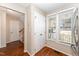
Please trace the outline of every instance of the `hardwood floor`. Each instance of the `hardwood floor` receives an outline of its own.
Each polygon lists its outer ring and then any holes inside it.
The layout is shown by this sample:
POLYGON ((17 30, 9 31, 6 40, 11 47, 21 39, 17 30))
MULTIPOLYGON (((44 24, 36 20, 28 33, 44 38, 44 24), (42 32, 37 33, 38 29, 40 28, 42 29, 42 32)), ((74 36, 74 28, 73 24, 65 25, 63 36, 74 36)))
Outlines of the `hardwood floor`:
MULTIPOLYGON (((8 43, 6 48, 0 48, 0 56, 30 56, 28 55, 30 54, 26 53, 23 52, 24 48, 23 43, 20 42, 20 41, 16 41, 14 42, 8 43)), ((35 56, 67 56, 65 54, 58 52, 50 48, 46 47, 45 47, 37 53, 36 52, 35 56)))
POLYGON ((59 52, 52 49, 48 47, 44 47, 44 48, 40 50, 40 51, 35 54, 35 56, 67 56, 64 54, 59 52))
POLYGON ((14 42, 8 43, 6 48, 1 48, 0 51, 0 55, 3 56, 29 56, 29 54, 28 53, 24 53, 24 48, 23 43, 19 42, 21 41, 16 41, 14 42))

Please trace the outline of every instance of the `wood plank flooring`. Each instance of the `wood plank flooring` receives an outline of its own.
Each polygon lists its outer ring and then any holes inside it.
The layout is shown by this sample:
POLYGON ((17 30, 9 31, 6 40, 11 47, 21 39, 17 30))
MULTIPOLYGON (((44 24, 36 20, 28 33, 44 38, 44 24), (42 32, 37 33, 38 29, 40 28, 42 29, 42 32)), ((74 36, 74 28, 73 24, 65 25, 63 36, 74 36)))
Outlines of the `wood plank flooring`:
POLYGON ((3 56, 29 56, 29 54, 28 53, 24 53, 24 48, 23 43, 19 42, 21 41, 16 41, 14 42, 8 43, 6 48, 1 48, 0 51, 0 55, 3 56))
MULTIPOLYGON (((26 51, 26 53, 23 52, 24 48, 23 43, 20 42, 20 41, 16 41, 14 42, 8 43, 6 48, 0 48, 0 56, 29 56, 29 55, 26 51)), ((35 54, 35 56, 67 56, 65 54, 58 52, 50 48, 46 47, 44 47, 44 48, 40 50, 40 51, 35 54)))
POLYGON ((64 54, 59 52, 52 49, 48 47, 44 47, 44 48, 40 50, 40 51, 35 54, 35 56, 67 56, 64 54))

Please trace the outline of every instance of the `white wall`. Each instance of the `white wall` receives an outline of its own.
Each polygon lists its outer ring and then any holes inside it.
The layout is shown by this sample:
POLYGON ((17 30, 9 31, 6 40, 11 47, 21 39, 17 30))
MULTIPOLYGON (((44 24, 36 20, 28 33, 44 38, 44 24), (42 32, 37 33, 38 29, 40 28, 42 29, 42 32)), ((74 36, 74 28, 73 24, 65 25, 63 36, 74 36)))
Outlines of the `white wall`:
POLYGON ((31 43, 30 40, 31 42, 31 38, 30 31, 31 33, 30 29, 31 31, 30 27, 31 29, 30 25, 31 23, 30 24, 31 16, 31 12, 30 14, 31 10, 29 6, 26 13, 28 15, 25 15, 25 19, 28 19, 26 20, 25 20, 24 25, 26 25, 28 26, 25 26, 24 33, 24 39, 25 37, 24 44, 24 48, 25 46, 24 51, 25 52, 29 51, 28 52, 28 53, 31 52, 30 48, 31 50, 31 45, 30 47, 31 43), (26 38, 27 38, 27 39, 26 40, 26 38))
MULTIPOLYGON (((0 19, 0 48, 1 46, 1 17, 0 19)), ((0 13, 0 15, 1 15, 1 14, 0 13)))
POLYGON ((45 41, 45 14, 38 8, 32 5, 32 7, 31 5, 28 9, 28 38, 27 43, 28 47, 27 45, 28 52, 32 55, 34 54, 42 48, 44 47, 45 41), (40 34, 44 35, 41 37, 40 34))
POLYGON ((5 47, 6 47, 6 9, 5 9, 1 7, 0 8, 0 46, 1 44, 0 48, 5 47))

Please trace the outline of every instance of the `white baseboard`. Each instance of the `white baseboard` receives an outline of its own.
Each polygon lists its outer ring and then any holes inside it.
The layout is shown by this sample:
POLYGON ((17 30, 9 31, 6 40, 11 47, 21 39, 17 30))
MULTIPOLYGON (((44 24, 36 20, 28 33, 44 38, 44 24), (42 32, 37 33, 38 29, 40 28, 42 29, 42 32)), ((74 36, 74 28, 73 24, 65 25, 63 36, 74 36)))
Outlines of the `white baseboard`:
POLYGON ((26 50, 23 51, 26 52, 31 56, 33 56, 43 48, 46 47, 48 47, 55 50, 63 53, 69 56, 73 56, 72 55, 65 52, 60 51, 52 47, 47 44, 43 44, 45 45, 38 51, 32 54, 28 51, 26 50))
POLYGON ((24 50, 24 53, 26 53, 26 52, 31 56, 30 52, 26 50, 24 50))
POLYGON ((41 49, 30 55, 33 56, 37 53, 43 48, 45 47, 44 45, 41 49))
POLYGON ((4 46, 0 46, 0 48, 3 48, 7 46, 5 44, 4 46))
POLYGON ((72 55, 65 52, 60 51, 46 44, 45 46, 49 47, 50 48, 60 52, 65 54, 69 56, 73 56, 72 55))
POLYGON ((7 41, 6 44, 9 43, 17 41, 21 41, 19 39, 17 40, 11 41, 7 41))
POLYGON ((35 51, 37 52, 31 54, 29 51, 25 50, 23 51, 26 52, 31 56, 33 56, 43 48, 46 46, 43 46, 39 51, 35 51))

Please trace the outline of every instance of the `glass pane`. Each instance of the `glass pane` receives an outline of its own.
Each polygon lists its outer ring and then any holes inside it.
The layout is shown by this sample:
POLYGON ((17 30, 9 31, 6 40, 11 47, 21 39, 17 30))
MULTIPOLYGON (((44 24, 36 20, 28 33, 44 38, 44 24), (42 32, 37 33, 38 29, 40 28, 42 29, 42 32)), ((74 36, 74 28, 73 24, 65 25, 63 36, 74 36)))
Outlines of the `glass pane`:
POLYGON ((71 19, 73 10, 68 10, 70 11, 66 11, 64 12, 59 14, 59 40, 62 42, 68 43, 68 44, 72 43, 72 39, 71 32, 72 34, 71 28, 72 30, 71 25, 71 19))
POLYGON ((49 24, 48 27, 48 34, 49 32, 48 37, 50 40, 56 39, 56 16, 49 16, 48 23, 49 24))

